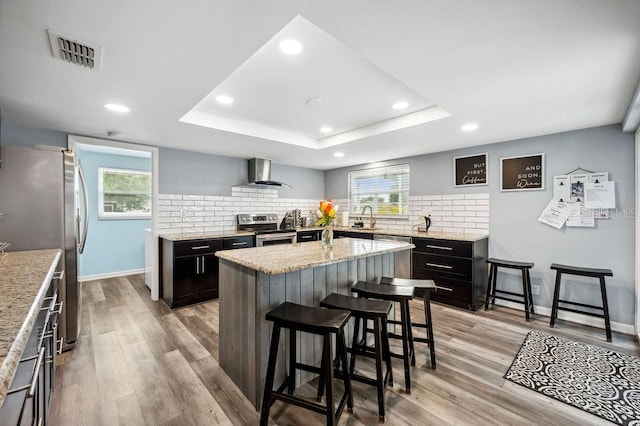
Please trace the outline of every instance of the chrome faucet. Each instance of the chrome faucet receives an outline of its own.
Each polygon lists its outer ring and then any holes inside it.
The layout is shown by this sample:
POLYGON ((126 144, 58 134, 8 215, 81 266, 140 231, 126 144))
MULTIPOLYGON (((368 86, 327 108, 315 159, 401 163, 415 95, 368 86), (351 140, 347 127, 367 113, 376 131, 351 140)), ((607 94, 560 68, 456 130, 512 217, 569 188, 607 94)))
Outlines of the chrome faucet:
POLYGON ((369 208, 370 212, 370 228, 374 228, 376 223, 376 219, 373 216, 373 211, 371 206, 369 205, 365 205, 362 210, 360 215, 364 215, 366 209, 369 208))

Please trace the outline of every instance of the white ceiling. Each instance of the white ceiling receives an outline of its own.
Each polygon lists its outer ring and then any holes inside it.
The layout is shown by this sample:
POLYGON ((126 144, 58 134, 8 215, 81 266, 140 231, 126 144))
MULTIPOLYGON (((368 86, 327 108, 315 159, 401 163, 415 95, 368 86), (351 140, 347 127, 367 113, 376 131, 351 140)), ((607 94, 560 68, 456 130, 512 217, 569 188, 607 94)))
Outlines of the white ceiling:
MULTIPOLYGON (((59 0, 55 2, 0 0, 0 107, 7 122, 102 137, 110 130, 122 132, 125 141, 245 158, 264 157, 279 163, 324 169, 571 130, 622 122, 640 77, 640 0, 448 0, 346 2, 334 0, 209 1, 195 0, 184 2, 147 0, 98 2, 59 0), (298 15, 306 20, 426 102, 433 103, 452 115, 447 118, 371 136, 320 149, 312 148, 179 122, 184 115, 226 80, 298 15), (47 28, 104 48, 101 71, 90 71, 53 58, 47 35, 47 28), (126 104, 132 111, 124 115, 106 111, 102 105, 111 102, 126 104), (462 133, 459 127, 466 122, 478 122, 478 132, 462 133), (338 149, 346 154, 342 159, 332 157, 338 149)), ((267 99, 253 99, 243 116, 278 129, 291 120, 267 99)), ((359 98, 361 109, 369 108, 375 96, 359 98)), ((340 65, 327 63, 317 71, 329 74, 340 65)))
POLYGON ((297 16, 239 67, 180 120, 184 122, 316 149, 329 147, 381 133, 448 117, 448 113, 404 85, 302 17, 297 16), (301 43, 302 51, 295 55, 284 54, 279 47, 281 41, 296 41, 301 43), (232 95, 233 103, 221 105, 216 98, 221 95, 226 96, 232 95), (393 109, 393 104, 406 102, 406 109, 393 109), (322 127, 332 129, 322 134, 322 127), (420 121, 407 118, 423 117, 420 121))

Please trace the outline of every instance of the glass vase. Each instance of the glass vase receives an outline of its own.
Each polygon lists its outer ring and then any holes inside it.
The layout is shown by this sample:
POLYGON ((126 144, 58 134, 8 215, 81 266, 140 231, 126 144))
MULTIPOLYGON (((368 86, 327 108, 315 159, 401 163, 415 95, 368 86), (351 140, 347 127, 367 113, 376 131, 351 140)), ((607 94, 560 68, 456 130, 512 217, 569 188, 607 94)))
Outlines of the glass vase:
POLYGON ((322 231, 321 237, 322 243, 322 248, 326 250, 331 250, 333 247, 334 230, 332 225, 326 225, 322 231))

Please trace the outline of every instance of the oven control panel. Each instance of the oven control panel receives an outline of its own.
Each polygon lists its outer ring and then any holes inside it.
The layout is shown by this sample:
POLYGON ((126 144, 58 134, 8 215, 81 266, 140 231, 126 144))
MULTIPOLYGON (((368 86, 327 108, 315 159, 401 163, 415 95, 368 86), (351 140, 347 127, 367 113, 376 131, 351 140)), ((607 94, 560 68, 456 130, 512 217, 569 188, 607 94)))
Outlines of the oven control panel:
POLYGON ((238 224, 241 225, 270 224, 278 222, 278 218, 277 214, 273 213, 266 214, 238 214, 237 216, 238 224))

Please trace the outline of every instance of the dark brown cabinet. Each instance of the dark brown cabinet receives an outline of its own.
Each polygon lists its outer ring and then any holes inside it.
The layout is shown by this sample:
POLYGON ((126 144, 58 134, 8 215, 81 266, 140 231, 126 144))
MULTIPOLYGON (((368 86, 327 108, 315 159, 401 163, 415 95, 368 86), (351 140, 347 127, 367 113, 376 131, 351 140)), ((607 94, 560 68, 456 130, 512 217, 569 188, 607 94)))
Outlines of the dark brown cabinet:
POLYGON ((373 239, 373 234, 369 232, 355 232, 345 231, 339 230, 341 231, 334 231, 334 238, 340 238, 345 237, 352 238, 369 239, 373 239))
POLYGON ((162 239, 161 249, 162 267, 162 298, 171 309, 216 298, 219 296, 219 262, 214 252, 221 250, 251 247, 255 246, 253 235, 183 241, 174 241, 162 239))
POLYGON ((58 352, 62 345, 57 336, 58 322, 61 305, 58 295, 58 286, 62 274, 59 268, 47 290, 46 297, 42 303, 33 329, 28 339, 12 381, 9 385, 6 397, 0 408, 0 426, 29 425, 41 425, 47 423, 55 383, 55 372, 58 352))
POLYGON ((318 241, 322 232, 321 230, 308 230, 304 231, 298 231, 296 237, 296 241, 299 242, 318 241))
POLYGON ((412 274, 415 279, 433 279, 438 287, 437 292, 432 294, 432 300, 475 311, 482 305, 486 294, 487 278, 487 268, 486 261, 488 250, 488 239, 484 238, 476 241, 466 241, 420 238, 413 238, 412 241, 415 246, 412 252, 412 274))
POLYGON ((163 299, 169 307, 174 308, 218 297, 218 260, 214 253, 223 248, 223 239, 214 239, 183 241, 174 242, 163 238, 162 251, 162 275, 163 299))

